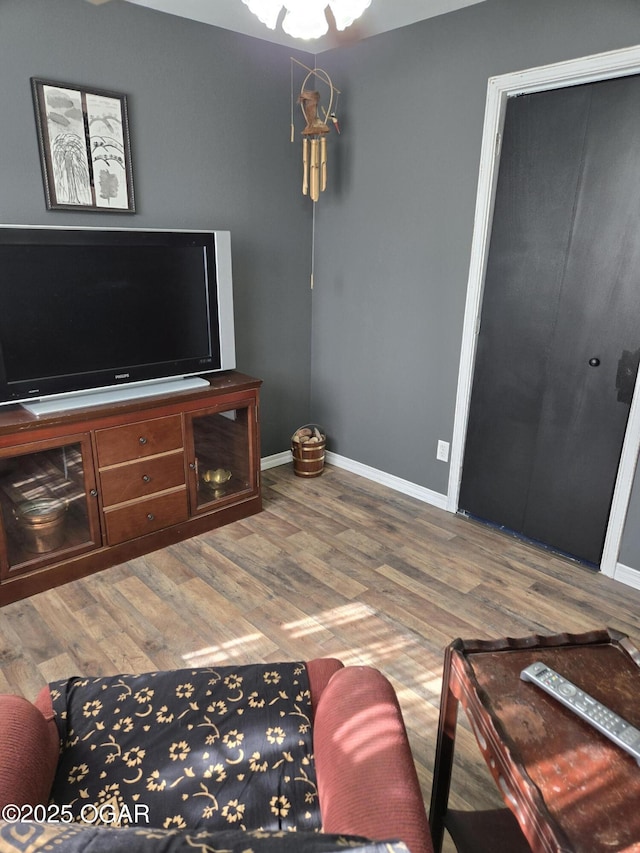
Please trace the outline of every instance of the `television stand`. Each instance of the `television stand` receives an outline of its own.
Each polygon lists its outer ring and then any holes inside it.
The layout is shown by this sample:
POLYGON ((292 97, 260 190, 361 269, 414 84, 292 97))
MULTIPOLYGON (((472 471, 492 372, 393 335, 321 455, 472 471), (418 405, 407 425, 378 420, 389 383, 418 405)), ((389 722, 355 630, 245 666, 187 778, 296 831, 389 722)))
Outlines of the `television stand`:
POLYGON ((206 375, 202 387, 166 394, 153 384, 154 397, 97 404, 94 398, 88 407, 35 416, 18 405, 0 408, 0 606, 141 556, 246 517, 260 511, 259 380, 234 371, 206 375))
POLYGON ((109 387, 63 395, 57 395, 45 399, 21 404, 25 409, 37 417, 54 413, 86 408, 98 405, 117 403, 122 401, 142 399, 152 396, 170 394, 209 386, 209 382, 204 378, 196 376, 191 376, 149 381, 109 387))

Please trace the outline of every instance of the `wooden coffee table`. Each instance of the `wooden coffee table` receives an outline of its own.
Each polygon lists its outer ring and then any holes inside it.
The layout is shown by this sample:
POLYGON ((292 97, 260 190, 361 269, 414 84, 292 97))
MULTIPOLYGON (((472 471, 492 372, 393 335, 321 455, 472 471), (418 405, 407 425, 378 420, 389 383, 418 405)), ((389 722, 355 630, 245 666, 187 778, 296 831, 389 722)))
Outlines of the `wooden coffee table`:
POLYGON ((440 851, 445 827, 449 830, 460 853, 486 851, 510 853, 528 849, 537 853, 611 853, 618 851, 640 853, 640 768, 634 759, 533 684, 521 681, 519 674, 530 663, 540 659, 640 729, 640 653, 624 634, 608 629, 577 635, 566 634, 491 641, 466 641, 458 639, 446 648, 430 817, 434 849, 440 851), (451 778, 459 702, 465 710, 479 746, 508 810, 491 812, 450 812, 447 808, 451 778))

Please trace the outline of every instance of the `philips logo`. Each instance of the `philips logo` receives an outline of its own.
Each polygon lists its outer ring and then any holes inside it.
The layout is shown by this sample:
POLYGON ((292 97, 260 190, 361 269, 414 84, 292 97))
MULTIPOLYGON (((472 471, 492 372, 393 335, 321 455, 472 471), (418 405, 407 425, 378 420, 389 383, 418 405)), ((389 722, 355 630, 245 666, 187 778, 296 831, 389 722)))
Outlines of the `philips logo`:
POLYGON ((124 373, 120 374, 116 374, 114 378, 117 379, 125 379, 130 377, 130 374, 128 373, 124 373))

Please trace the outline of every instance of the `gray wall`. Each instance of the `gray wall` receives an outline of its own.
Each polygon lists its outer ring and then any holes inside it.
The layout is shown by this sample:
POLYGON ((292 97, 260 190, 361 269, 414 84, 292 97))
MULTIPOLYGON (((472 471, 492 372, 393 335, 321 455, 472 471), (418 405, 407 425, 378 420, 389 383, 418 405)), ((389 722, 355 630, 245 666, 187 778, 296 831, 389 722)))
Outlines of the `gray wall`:
MULTIPOLYGON (((289 143, 290 49, 116 1, 96 7, 82 0, 2 0, 0 14, 0 223, 223 229, 232 232, 238 369, 264 379, 262 402, 262 451, 265 456, 285 449, 293 429, 309 420, 310 310, 309 278, 312 211, 298 193, 298 153, 289 143), (127 215, 46 211, 30 89, 31 76, 119 91, 128 94, 137 214, 127 215)), ((307 65, 313 58, 300 53, 307 65)))
MULTIPOLYGON (((492 76, 640 43, 640 4, 633 0, 488 0, 478 5, 385 34, 318 57, 318 64, 330 71, 336 86, 341 89, 342 137, 331 141, 334 182, 318 206, 316 273, 312 317, 312 414, 328 429, 330 450, 436 491, 446 493, 449 466, 436 460, 437 439, 451 440, 487 81, 492 76)), ((624 552, 630 565, 640 568, 640 544, 624 552)), ((635 529, 640 510, 636 501, 630 511, 626 531, 635 529)))

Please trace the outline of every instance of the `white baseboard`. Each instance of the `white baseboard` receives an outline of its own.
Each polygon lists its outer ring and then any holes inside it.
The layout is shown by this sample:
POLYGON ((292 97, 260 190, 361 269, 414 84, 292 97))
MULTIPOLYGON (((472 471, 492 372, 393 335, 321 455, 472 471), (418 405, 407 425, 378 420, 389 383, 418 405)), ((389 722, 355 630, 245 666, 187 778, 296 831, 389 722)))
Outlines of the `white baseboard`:
POLYGON ((398 477, 331 452, 326 452, 326 458, 329 463, 366 478, 441 509, 447 510, 447 496, 398 477))
MULTIPOLYGON (((331 452, 326 451, 326 461, 331 464, 383 485, 441 509, 447 510, 447 495, 441 494, 403 479, 331 452)), ((292 461, 292 456, 290 451, 262 458, 261 469, 266 470, 292 461)))
POLYGON ((613 575, 613 578, 618 581, 636 589, 640 589, 640 573, 639 571, 617 562, 613 575))
POLYGON ((261 470, 265 470, 292 462, 292 456, 291 451, 284 451, 284 452, 261 458, 261 470))

